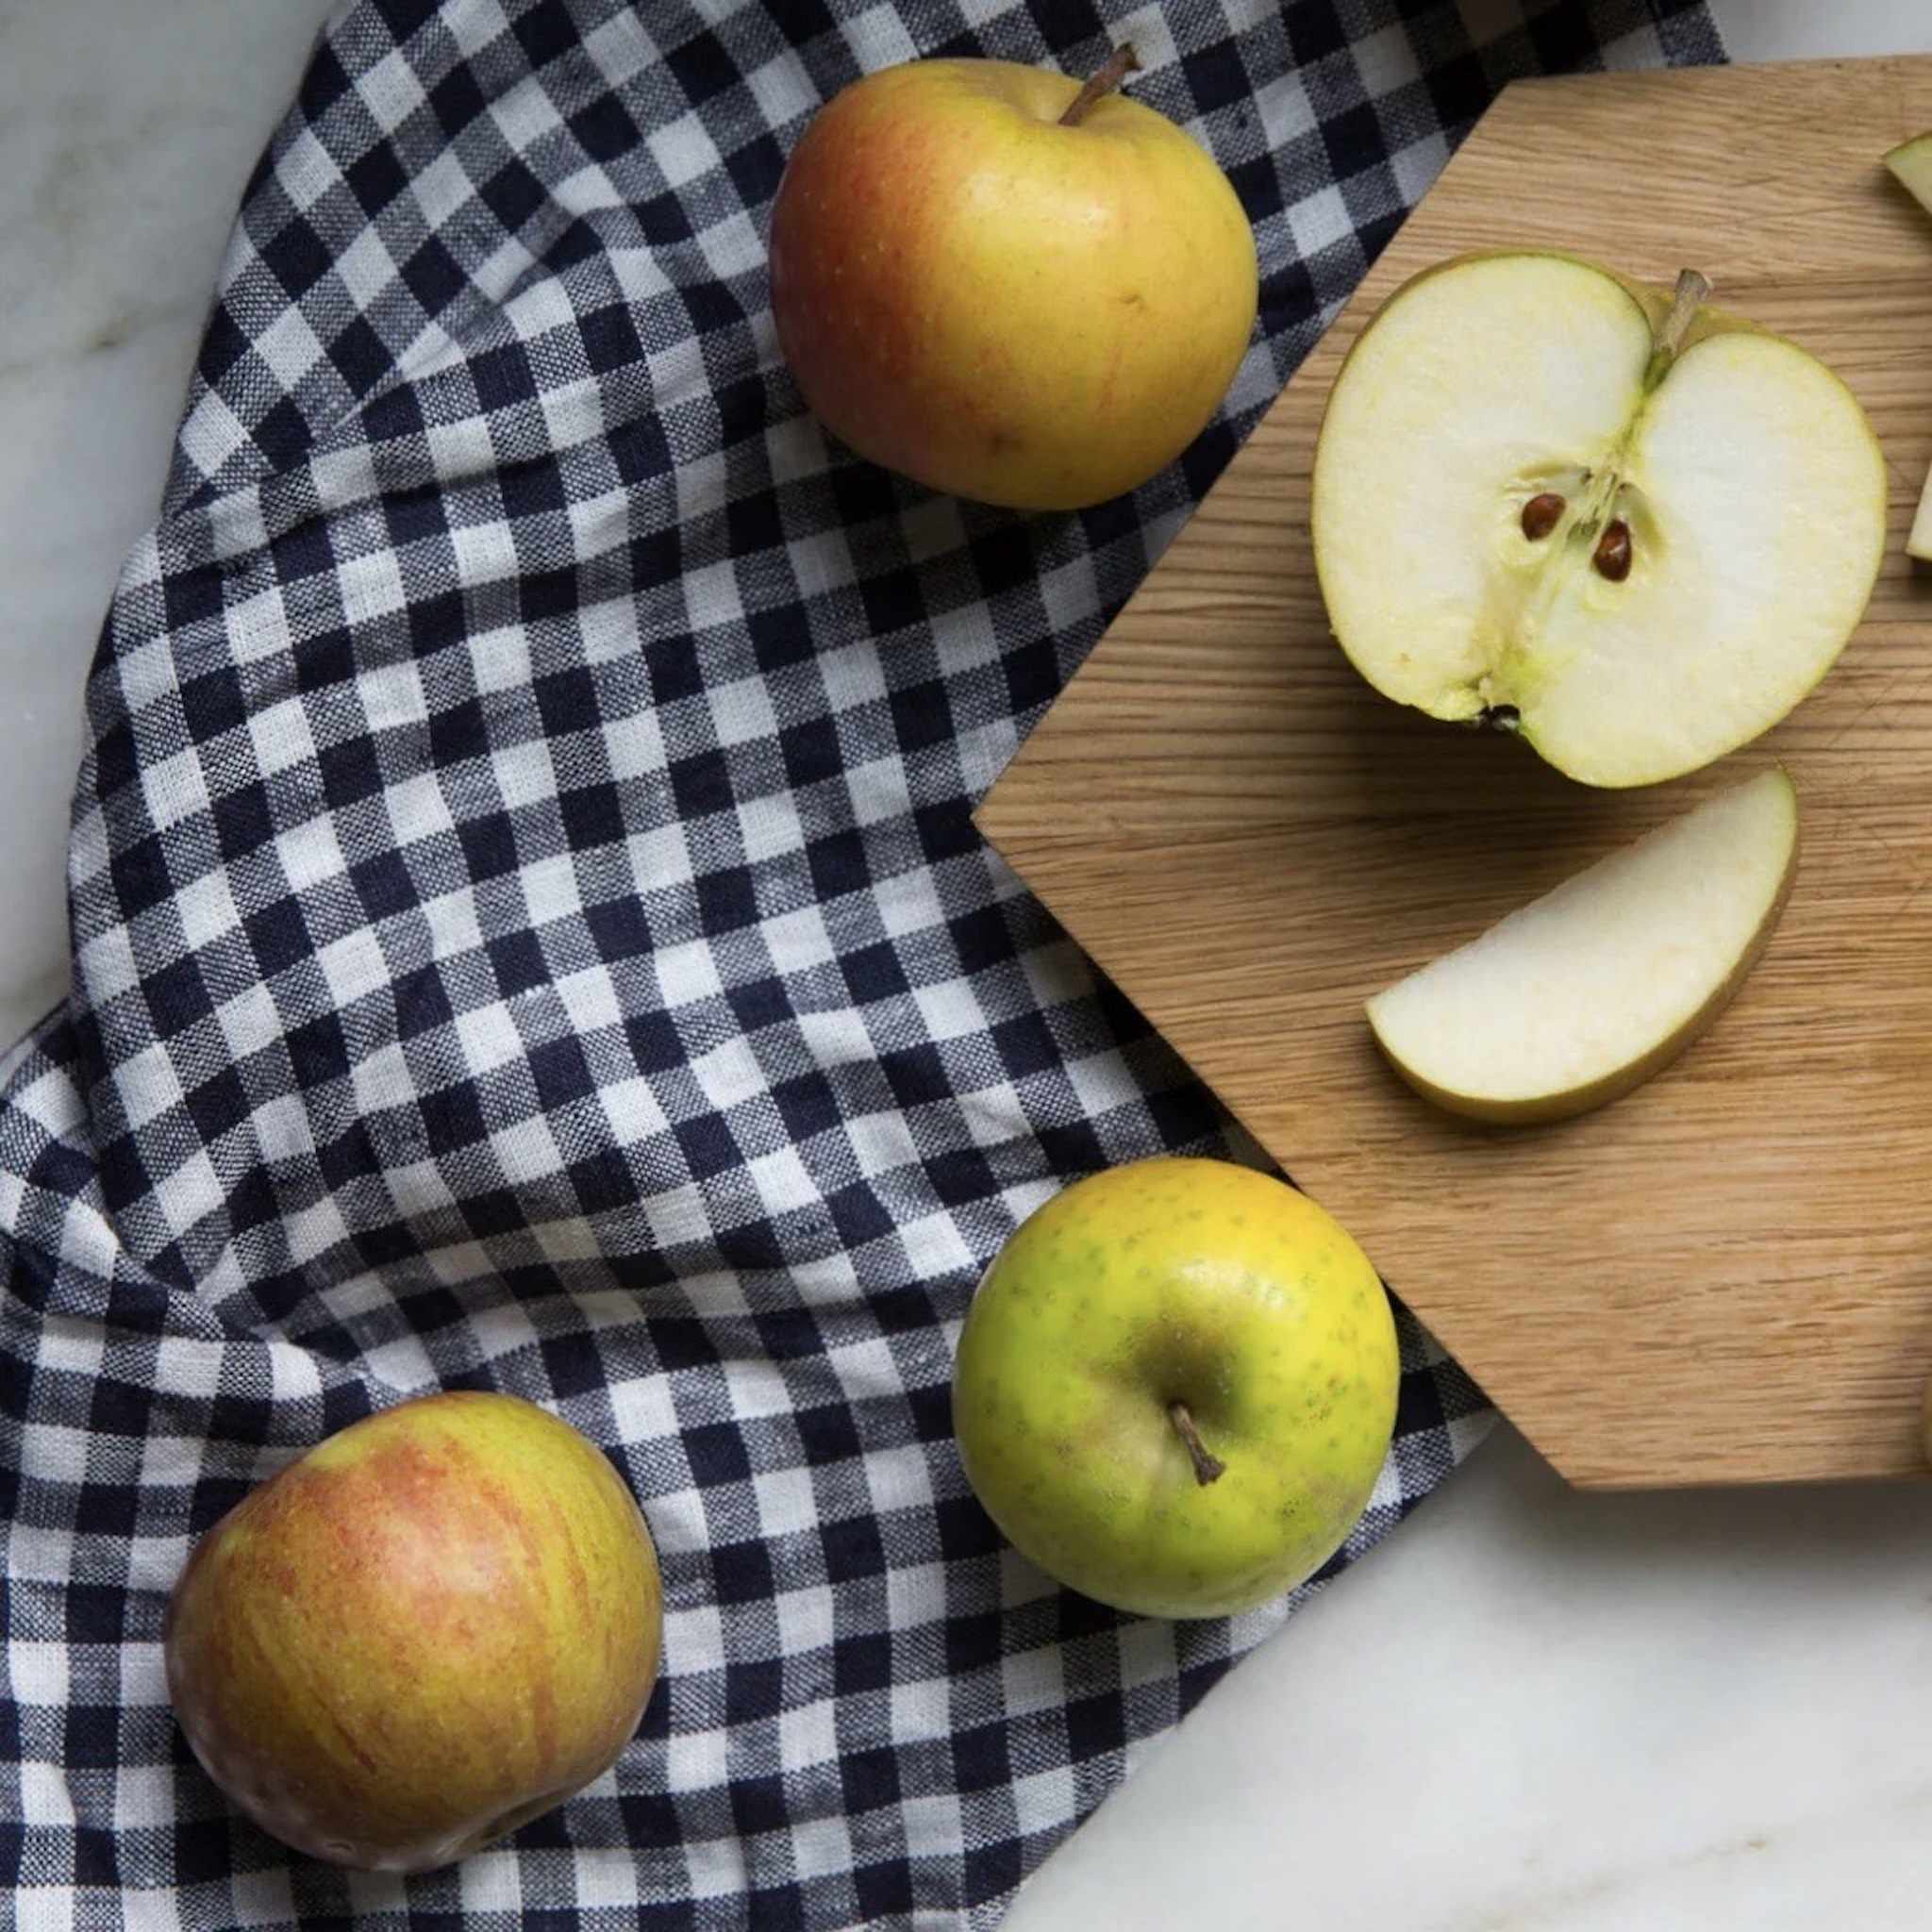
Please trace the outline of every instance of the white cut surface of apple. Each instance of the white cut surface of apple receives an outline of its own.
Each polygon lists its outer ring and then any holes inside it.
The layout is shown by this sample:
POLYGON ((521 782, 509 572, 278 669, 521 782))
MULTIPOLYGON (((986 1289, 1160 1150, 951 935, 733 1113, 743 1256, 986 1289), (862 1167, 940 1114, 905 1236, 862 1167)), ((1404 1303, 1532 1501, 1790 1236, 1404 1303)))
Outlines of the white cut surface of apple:
POLYGON ((1919 560, 1932 562, 1932 474, 1928 474, 1907 541, 1907 554, 1919 560))
POLYGON ((1918 136, 1890 150, 1884 157, 1886 166, 1922 206, 1932 211, 1932 131, 1918 136))
POLYGON ((1355 345, 1332 390, 1314 460, 1312 523, 1316 565, 1333 630, 1357 669, 1383 694, 1442 719, 1503 723, 1570 776, 1601 787, 1654 783, 1706 765, 1773 725, 1825 674, 1862 616, 1884 550, 1887 473, 1862 408, 1831 371, 1796 345, 1701 306, 1702 277, 1690 277, 1681 301, 1555 253, 1463 257, 1414 278, 1388 300, 1355 345))
POLYGON ((1776 767, 1700 803, 1369 1000, 1365 1010, 1379 1044, 1397 1071, 1416 1091, 1450 1111, 1498 1124, 1551 1121, 1580 1113, 1628 1091, 1670 1062, 1719 1015, 1767 944, 1795 874, 1798 835, 1797 794, 1787 774, 1776 767))
MULTIPOLYGON (((1884 158, 1886 166, 1923 207, 1932 212, 1932 132, 1916 137, 1889 151, 1884 158)), ((1927 475, 1906 546, 1908 555, 1921 560, 1932 561, 1932 473, 1927 475)))

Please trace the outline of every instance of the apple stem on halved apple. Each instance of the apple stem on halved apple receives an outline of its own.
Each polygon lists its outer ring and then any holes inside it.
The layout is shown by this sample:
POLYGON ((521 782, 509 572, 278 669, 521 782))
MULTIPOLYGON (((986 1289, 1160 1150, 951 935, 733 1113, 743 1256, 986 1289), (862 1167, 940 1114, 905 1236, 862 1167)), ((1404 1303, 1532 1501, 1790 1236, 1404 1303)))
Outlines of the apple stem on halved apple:
POLYGON ((1118 89, 1128 74, 1140 71, 1141 64, 1131 42, 1124 42, 1115 50, 1107 61, 1087 79, 1076 95, 1060 117, 1058 125, 1076 126, 1099 100, 1118 89))
POLYGON ((1655 331, 1655 348, 1647 375, 1647 386, 1655 388, 1676 355, 1698 310, 1710 292, 1712 284, 1702 273, 1689 268, 1680 270, 1675 282, 1672 306, 1661 325, 1655 331))
POLYGON ((1168 1405, 1168 1414, 1189 1452, 1197 1482, 1202 1488, 1210 1485, 1225 1473, 1225 1464, 1206 1448, 1190 1410, 1184 1402, 1175 1399, 1168 1405))
MULTIPOLYGON (((1678 272, 1670 310, 1653 332, 1653 352, 1646 370, 1645 390, 1655 390, 1665 377, 1712 285, 1701 272, 1687 268, 1678 272)), ((1613 517, 1604 525, 1591 554, 1592 568, 1607 582, 1622 583, 1630 576, 1634 555, 1630 525, 1623 517, 1613 517)), ((1532 506, 1525 506, 1523 528, 1534 540, 1529 512, 1532 506)))

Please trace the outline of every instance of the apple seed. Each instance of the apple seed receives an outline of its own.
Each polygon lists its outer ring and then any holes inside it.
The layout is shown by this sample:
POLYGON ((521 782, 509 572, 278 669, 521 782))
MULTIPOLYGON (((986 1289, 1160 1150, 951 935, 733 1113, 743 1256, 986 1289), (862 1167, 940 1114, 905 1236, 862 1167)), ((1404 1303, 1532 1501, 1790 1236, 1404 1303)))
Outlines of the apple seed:
POLYGON ((1521 515, 1521 525, 1524 538, 1537 542, 1549 535, 1562 516, 1566 507, 1566 500, 1562 495, 1553 492, 1542 492, 1529 499, 1524 506, 1521 515))
POLYGON ((1607 525, 1594 549, 1592 560, 1599 574, 1610 582, 1622 582, 1629 575, 1633 553, 1629 527, 1624 520, 1616 519, 1607 525))

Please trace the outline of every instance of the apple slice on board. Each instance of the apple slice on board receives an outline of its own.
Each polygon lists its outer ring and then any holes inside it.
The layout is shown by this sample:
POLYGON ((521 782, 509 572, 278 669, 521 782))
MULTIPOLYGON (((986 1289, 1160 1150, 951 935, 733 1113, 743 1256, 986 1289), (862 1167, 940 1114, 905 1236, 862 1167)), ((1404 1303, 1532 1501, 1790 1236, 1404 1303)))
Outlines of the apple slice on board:
POLYGON ((1889 151, 1884 157, 1885 164, 1912 195, 1928 210, 1932 210, 1932 132, 1914 137, 1889 151))
POLYGON ((1315 456, 1311 517, 1316 566, 1333 628, 1353 664, 1383 694, 1443 719, 1496 724, 1520 732, 1545 759, 1579 781, 1616 788, 1656 782, 1702 767, 1773 725, 1825 674, 1859 621, 1876 575, 1885 541, 1886 472, 1863 408, 1832 372, 1796 345, 1704 307, 1705 279, 1687 272, 1674 295, 1556 253, 1460 257, 1413 278, 1386 302, 1355 345, 1333 385, 1315 456))
MULTIPOLYGON (((1932 132, 1918 136, 1890 150, 1884 156, 1885 165, 1924 208, 1932 212, 1932 132)), ((1907 542, 1907 553, 1917 559, 1932 561, 1932 475, 1928 475, 1907 542)))
POLYGON ((1714 1021, 1745 978, 1769 940, 1795 875, 1798 820, 1795 790, 1783 770, 1773 769, 1701 803, 1368 1001, 1366 1012, 1378 1042, 1402 1077, 1420 1093, 1450 1111, 1496 1124, 1548 1122, 1581 1113, 1627 1092, 1669 1063, 1714 1021))

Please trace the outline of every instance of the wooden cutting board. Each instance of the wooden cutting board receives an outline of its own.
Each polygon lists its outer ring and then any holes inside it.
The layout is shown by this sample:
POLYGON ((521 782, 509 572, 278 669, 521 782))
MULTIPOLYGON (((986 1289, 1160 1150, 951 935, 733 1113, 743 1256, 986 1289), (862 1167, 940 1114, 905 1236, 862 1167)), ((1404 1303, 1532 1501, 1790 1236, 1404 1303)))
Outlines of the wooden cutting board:
POLYGON ((1502 95, 982 807, 982 829, 1069 929, 1289 1172, 1356 1231, 1392 1284, 1557 1468, 1580 1484, 1630 1486, 1890 1475, 1917 1470, 1919 1394, 1932 1365, 1932 574, 1914 573, 1901 546, 1932 451, 1932 222, 1883 172, 1881 152, 1932 124, 1932 58, 1579 77, 1515 85, 1502 95), (1379 302, 1408 275, 1460 249, 1555 244, 1664 283, 1684 264, 1711 275, 1716 300, 1822 354, 1860 396, 1884 443, 1892 483, 1890 552, 1867 618, 1828 679, 1777 731, 1703 774, 1637 793, 1595 792, 1565 781, 1510 741, 1432 724, 1374 695, 1328 636, 1307 540, 1308 471, 1322 408, 1341 358, 1379 302), (1798 782, 1805 826, 1799 884, 1766 958, 1717 1028, 1651 1086, 1591 1117, 1541 1130, 1467 1128, 1429 1109, 1386 1072, 1360 1015, 1363 998, 1651 824, 1777 757, 1798 782))

